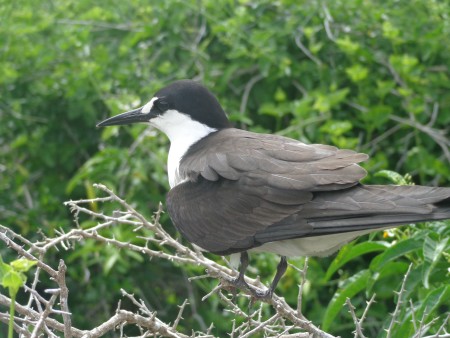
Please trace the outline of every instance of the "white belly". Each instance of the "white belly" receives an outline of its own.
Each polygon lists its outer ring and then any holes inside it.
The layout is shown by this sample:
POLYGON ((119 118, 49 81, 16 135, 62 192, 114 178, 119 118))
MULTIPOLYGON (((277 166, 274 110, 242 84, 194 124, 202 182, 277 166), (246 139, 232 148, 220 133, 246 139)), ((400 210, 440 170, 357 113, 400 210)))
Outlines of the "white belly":
POLYGON ((358 231, 313 237, 307 237, 266 243, 261 246, 252 249, 249 251, 258 252, 270 252, 289 257, 308 256, 317 256, 322 257, 330 255, 339 249, 343 245, 358 237, 369 233, 374 232, 374 229, 358 231))

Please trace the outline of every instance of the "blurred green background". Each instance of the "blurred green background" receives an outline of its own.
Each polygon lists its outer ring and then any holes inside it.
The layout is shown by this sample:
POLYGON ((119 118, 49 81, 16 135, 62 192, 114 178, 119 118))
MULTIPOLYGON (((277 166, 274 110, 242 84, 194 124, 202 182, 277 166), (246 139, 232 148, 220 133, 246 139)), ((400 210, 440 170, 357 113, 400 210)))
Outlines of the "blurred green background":
MULTIPOLYGON (((325 143, 369 153, 372 158, 362 165, 370 172, 364 183, 401 183, 399 178, 387 173, 375 176, 380 170, 389 169, 403 174, 410 173, 415 184, 450 186, 449 126, 450 122, 450 2, 437 0, 307 1, 156 0, 107 1, 67 0, 18 1, 0 0, 0 222, 32 239, 39 238, 39 230, 49 236, 59 229, 70 230, 72 216, 62 204, 65 200, 96 196, 91 183, 104 183, 150 218, 169 189, 165 173, 168 139, 143 125, 97 129, 95 124, 105 118, 142 105, 160 88, 174 80, 188 78, 199 80, 214 92, 236 126, 253 131, 276 133, 311 143, 325 143)), ((430 330, 435 332, 449 308, 449 222, 414 226, 372 236, 373 244, 350 244, 337 258, 311 259, 303 310, 308 318, 335 335, 349 336, 354 327, 350 316, 340 301, 343 294, 350 296, 354 305, 362 310, 366 300, 375 291, 378 296, 366 323, 368 337, 382 337, 396 300, 392 290, 398 289, 404 272, 412 261, 413 269, 409 294, 418 313, 430 318, 442 316, 430 330)), ((208 280, 188 282, 186 278, 203 272, 195 267, 177 267, 166 261, 154 261, 93 242, 87 241, 70 252, 54 252, 53 261, 63 257, 69 266, 70 305, 74 326, 90 329, 114 313, 122 288, 139 296, 166 321, 173 321, 183 300, 188 297, 191 304, 183 322, 186 331, 204 329, 214 322, 214 335, 223 336, 230 330, 232 317, 215 296, 204 302, 200 300, 217 282, 208 280)), ((254 255, 251 263, 264 278, 270 278, 279 259, 271 255, 254 255)), ((293 305, 296 301, 298 274, 291 268, 278 289, 293 305)), ((411 312, 404 308, 396 337, 407 337, 412 334, 411 312)), ((134 240, 135 235, 129 228, 116 227, 117 239, 134 240)), ((0 246, 4 260, 14 256, 4 246, 0 246)), ((165 216, 162 222, 174 234, 170 220, 165 216)), ((292 259, 294 264, 301 266, 302 259, 292 259)))

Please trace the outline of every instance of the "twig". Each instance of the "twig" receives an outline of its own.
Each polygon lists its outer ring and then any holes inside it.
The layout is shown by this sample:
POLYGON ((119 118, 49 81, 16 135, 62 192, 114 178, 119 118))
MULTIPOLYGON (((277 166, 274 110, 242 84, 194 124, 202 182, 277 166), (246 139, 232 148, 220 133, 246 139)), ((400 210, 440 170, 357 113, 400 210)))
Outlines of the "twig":
POLYGON ((189 336, 180 333, 175 331, 169 326, 154 316, 150 317, 146 317, 133 313, 129 311, 122 310, 118 310, 116 314, 110 318, 110 319, 94 329, 89 331, 83 335, 83 338, 89 338, 100 337, 110 331, 114 330, 114 328, 124 323, 129 324, 136 324, 143 328, 149 329, 152 333, 159 334, 167 337, 182 338, 188 338, 189 336))
POLYGON ((96 28, 117 30, 135 32, 140 32, 144 30, 144 28, 140 28, 138 29, 132 28, 130 24, 129 23, 123 24, 112 24, 103 22, 99 22, 83 20, 58 19, 58 20, 54 21, 58 24, 73 25, 87 26, 96 28))
POLYGON ((423 125, 417 122, 410 119, 405 119, 394 115, 390 115, 389 118, 395 121, 408 125, 417 129, 421 131, 429 136, 440 146, 444 153, 448 161, 450 162, 450 140, 445 136, 445 132, 432 128, 427 125, 423 125))
POLYGON ((38 321, 35 326, 31 335, 31 338, 36 338, 42 326, 43 324, 44 326, 45 319, 49 316, 52 311, 52 306, 53 308, 54 303, 58 296, 58 294, 53 294, 48 302, 44 311, 41 315, 38 321))
POLYGON ((181 306, 179 306, 180 309, 177 318, 175 320, 173 325, 172 326, 173 329, 176 329, 181 319, 182 319, 182 315, 186 305, 188 304, 188 300, 186 298, 181 306))
POLYGON ((69 291, 66 285, 65 276, 67 268, 63 260, 60 260, 58 267, 58 273, 57 282, 59 286, 60 290, 59 294, 60 296, 60 303, 61 309, 66 313, 62 314, 64 326, 64 337, 68 338, 72 337, 72 332, 71 316, 69 311, 68 302, 68 295, 69 291))
POLYGON ((321 67, 322 65, 322 61, 314 56, 309 50, 307 47, 305 47, 301 41, 301 39, 303 35, 303 34, 300 30, 300 32, 296 34, 294 39, 296 44, 303 53, 318 66, 321 67))
POLYGON ((302 299, 304 287, 306 280, 306 276, 308 268, 308 257, 305 257, 304 265, 302 270, 301 271, 301 282, 299 286, 298 296, 297 303, 297 313, 299 317, 303 318, 302 311, 302 299))
MULTIPOLYGON (((17 313, 26 316, 31 319, 35 321, 39 320, 41 314, 34 310, 26 307, 16 302, 15 306, 17 313)), ((45 318, 45 324, 50 328, 60 332, 64 332, 64 325, 56 320, 51 318, 45 318)), ((9 307, 11 303, 11 299, 1 294, 0 295, 0 303, 1 305, 9 307)), ((73 336, 78 337, 82 337, 84 332, 84 331, 74 328, 72 330, 73 336)))
POLYGON ((322 4, 322 8, 325 15, 324 24, 325 30, 327 35, 330 40, 335 41, 335 38, 332 32, 331 31, 330 23, 334 22, 333 18, 330 13, 327 6, 326 5, 324 1, 322 4))
POLYGON ((276 321, 279 317, 279 316, 280 315, 276 314, 267 320, 261 323, 253 329, 249 331, 245 334, 240 337, 242 338, 246 338, 250 337, 256 333, 260 331, 265 327, 270 324, 276 321))
MULTIPOLYGON (((41 268, 47 272, 51 277, 56 278, 57 276, 57 272, 48 265, 41 261, 31 254, 23 249, 23 247, 22 247, 6 236, 4 233, 0 232, 0 240, 4 242, 9 247, 16 251, 19 255, 33 261, 37 261, 37 266, 41 268)), ((1 228, 5 228, 4 227, 0 225, 1 228)))
POLYGON ((240 108, 239 110, 240 114, 244 114, 247 106, 249 96, 252 89, 255 84, 264 78, 264 75, 260 74, 257 74, 250 79, 245 86, 244 91, 242 95, 241 101, 240 108))
POLYGON ((366 307, 359 321, 361 327, 368 313, 370 307, 375 301, 376 294, 374 293, 371 298, 367 303, 366 307))
POLYGON ((387 334, 386 338, 390 338, 392 334, 394 326, 397 320, 397 318, 401 310, 401 305, 402 307, 403 302, 402 298, 405 292, 406 292, 405 287, 407 279, 408 278, 412 268, 412 264, 410 264, 406 273, 404 276, 402 284, 399 292, 396 292, 397 296, 398 294, 398 298, 388 329, 386 330, 387 334))
POLYGON ((367 337, 363 334, 361 324, 356 315, 354 311, 356 309, 355 308, 352 304, 349 298, 347 296, 346 301, 346 303, 349 309, 349 311, 352 317, 353 321, 355 325, 355 329, 354 334, 355 332, 354 338, 358 338, 358 337, 362 338, 366 338, 367 337))
POLYGON ((417 325, 415 315, 415 311, 414 306, 411 298, 409 301, 410 305, 410 309, 412 318, 411 321, 413 324, 414 330, 417 331, 417 325))

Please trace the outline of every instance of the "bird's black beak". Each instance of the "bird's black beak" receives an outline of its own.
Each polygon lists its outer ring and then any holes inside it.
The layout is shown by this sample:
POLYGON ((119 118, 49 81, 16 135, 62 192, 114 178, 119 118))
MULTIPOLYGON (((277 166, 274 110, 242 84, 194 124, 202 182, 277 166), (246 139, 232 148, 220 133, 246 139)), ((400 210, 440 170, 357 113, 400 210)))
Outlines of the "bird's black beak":
POLYGON ((97 127, 101 127, 117 125, 123 125, 135 123, 140 122, 148 122, 151 117, 149 113, 148 114, 142 113, 142 107, 137 109, 117 115, 107 119, 97 124, 97 127))

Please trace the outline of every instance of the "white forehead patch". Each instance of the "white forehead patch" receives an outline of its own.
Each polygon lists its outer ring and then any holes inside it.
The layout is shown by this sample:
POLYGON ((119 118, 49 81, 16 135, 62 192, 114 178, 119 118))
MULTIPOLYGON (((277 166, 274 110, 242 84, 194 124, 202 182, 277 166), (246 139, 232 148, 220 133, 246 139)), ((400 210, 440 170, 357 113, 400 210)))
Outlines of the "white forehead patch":
POLYGON ((154 101, 158 99, 157 97, 153 97, 148 103, 144 105, 141 111, 142 114, 148 114, 151 110, 153 106, 154 101))

